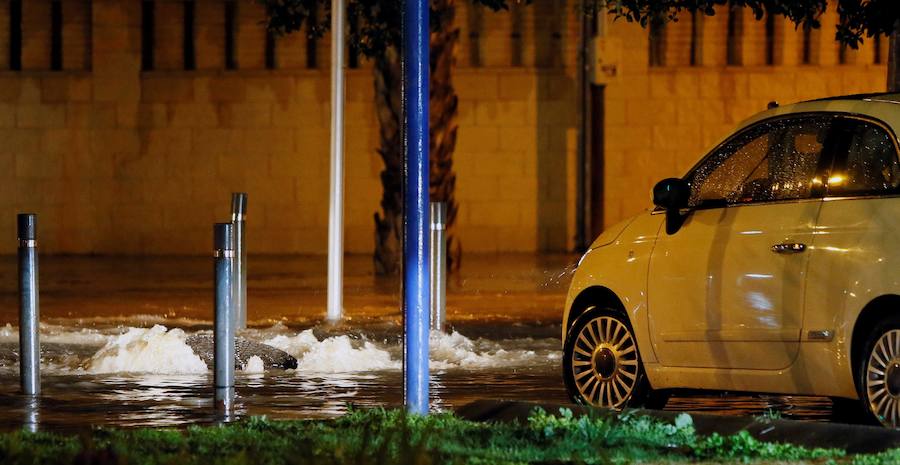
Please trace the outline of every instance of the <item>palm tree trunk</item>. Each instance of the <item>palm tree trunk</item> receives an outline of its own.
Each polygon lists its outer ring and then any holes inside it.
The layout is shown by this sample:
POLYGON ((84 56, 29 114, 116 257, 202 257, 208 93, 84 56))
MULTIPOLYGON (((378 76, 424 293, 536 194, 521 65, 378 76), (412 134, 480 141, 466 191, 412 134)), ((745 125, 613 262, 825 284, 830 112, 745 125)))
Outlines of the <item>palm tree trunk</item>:
POLYGON ((404 156, 401 129, 402 103, 402 78, 401 57, 398 49, 392 46, 386 49, 384 54, 374 58, 374 78, 376 108, 380 132, 380 147, 378 151, 384 161, 385 167, 381 174, 382 187, 381 214, 375 212, 375 242, 374 263, 376 273, 381 275, 398 274, 400 270, 402 236, 402 209, 403 161, 404 156))
MULTIPOLYGON (((452 169, 452 156, 455 149, 457 133, 458 98, 452 83, 452 69, 455 63, 455 52, 460 30, 454 26, 455 12, 455 0, 434 0, 432 4, 432 20, 437 20, 437 24, 433 24, 430 39, 430 200, 447 202, 448 267, 459 268, 461 247, 455 231, 458 206, 454 196, 456 176, 452 169)), ((402 106, 401 85, 402 81, 401 58, 397 47, 389 47, 383 55, 376 58, 374 63, 376 107, 380 130, 380 147, 378 151, 386 165, 381 175, 383 191, 380 213, 375 213, 375 246, 374 261, 376 274, 396 274, 400 272, 402 249, 402 189, 403 183, 402 106)))
POLYGON ((455 228, 458 209, 454 194, 455 190, 456 175, 453 169, 453 154, 455 150, 457 135, 458 98, 452 83, 452 71, 455 65, 456 51, 460 30, 455 25, 455 0, 432 0, 432 7, 436 14, 432 16, 432 20, 437 20, 437 27, 433 27, 430 39, 430 126, 430 195, 431 201, 447 203, 447 227, 446 232, 449 269, 458 269, 461 257, 461 247, 455 228))

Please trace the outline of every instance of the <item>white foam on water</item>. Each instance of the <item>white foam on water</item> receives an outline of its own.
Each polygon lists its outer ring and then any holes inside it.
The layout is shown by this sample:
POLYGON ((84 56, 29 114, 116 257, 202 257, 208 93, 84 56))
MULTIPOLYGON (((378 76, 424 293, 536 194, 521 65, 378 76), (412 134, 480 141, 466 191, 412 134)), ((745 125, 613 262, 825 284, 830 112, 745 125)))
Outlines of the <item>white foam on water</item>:
POLYGON ((299 359, 303 354, 311 349, 319 343, 312 330, 308 329, 299 333, 295 336, 278 335, 263 341, 262 343, 281 350, 299 359))
POLYGON ((456 368, 473 369, 496 368, 508 368, 534 365, 549 360, 553 360, 554 350, 548 351, 547 346, 543 341, 528 340, 518 341, 514 344, 510 344, 511 341, 495 341, 484 339, 471 339, 455 331, 449 334, 436 331, 432 331, 429 339, 431 355, 431 368, 439 370, 443 370, 456 368), (504 347, 505 343, 515 347, 504 347))
MULTIPOLYGON (((150 328, 110 327, 101 329, 41 324, 41 341, 66 346, 83 346, 92 353, 90 346, 103 346, 88 358, 83 349, 57 351, 50 360, 44 360, 52 370, 68 373, 101 373, 206 374, 209 368, 185 343, 186 334, 183 330, 157 325, 150 328)), ((402 369, 402 346, 396 342, 374 341, 365 337, 342 335, 318 339, 312 329, 294 333, 283 324, 278 323, 269 328, 243 331, 241 336, 283 350, 298 359, 298 373, 340 374, 402 369)), ((437 370, 470 369, 512 369, 558 363, 560 356, 557 340, 521 338, 500 340, 467 337, 455 331, 448 334, 433 331, 430 336, 431 368, 437 370)), ((18 328, 9 324, 0 327, 0 342, 18 344, 18 328)), ((265 373, 265 364, 259 356, 253 356, 242 368, 245 373, 265 373)))
POLYGON ((254 373, 256 374, 265 372, 265 365, 262 359, 258 356, 255 355, 250 357, 247 361, 248 362, 242 366, 242 371, 246 373, 254 373))
POLYGON ((338 336, 328 338, 315 345, 298 360, 298 370, 303 372, 326 373, 336 373, 357 372, 381 370, 395 370, 401 368, 400 362, 392 360, 391 354, 386 350, 380 348, 370 342, 364 341, 360 347, 355 347, 349 336, 338 336))
POLYGON ((42 324, 40 337, 42 342, 59 344, 80 345, 99 345, 106 344, 116 334, 105 334, 95 329, 84 328, 73 331, 70 327, 56 325, 42 324))
POLYGON ((191 374, 206 373, 209 367, 185 344, 186 334, 180 329, 169 330, 161 325, 156 325, 151 328, 132 328, 125 333, 112 339, 85 363, 85 370, 90 373, 115 373, 132 372, 162 374, 191 374))
MULTIPOLYGON (((287 352, 298 359, 298 372, 337 373, 401 369, 402 348, 398 345, 379 344, 363 339, 355 339, 348 336, 336 336, 318 340, 311 330, 305 330, 294 336, 278 335, 263 341, 263 343, 287 352)), ((497 341, 482 339, 471 339, 455 331, 449 334, 432 331, 430 338, 431 368, 440 370, 451 369, 473 369, 508 368, 537 365, 558 360, 558 351, 554 340, 551 344, 543 340, 497 341)))
MULTIPOLYGON (((102 345, 108 342, 113 335, 109 334, 105 334, 95 329, 84 328, 80 329, 71 328, 73 327, 41 323, 39 337, 42 343, 73 345, 102 345)), ((18 343, 18 328, 8 323, 0 329, 0 343, 18 343)))
POLYGON ((278 335, 262 343, 287 352, 298 359, 298 371, 308 373, 340 373, 382 370, 395 370, 400 368, 400 362, 393 360, 389 351, 379 347, 368 341, 354 340, 347 336, 340 336, 330 337, 320 341, 315 336, 312 330, 305 330, 295 336, 278 335))

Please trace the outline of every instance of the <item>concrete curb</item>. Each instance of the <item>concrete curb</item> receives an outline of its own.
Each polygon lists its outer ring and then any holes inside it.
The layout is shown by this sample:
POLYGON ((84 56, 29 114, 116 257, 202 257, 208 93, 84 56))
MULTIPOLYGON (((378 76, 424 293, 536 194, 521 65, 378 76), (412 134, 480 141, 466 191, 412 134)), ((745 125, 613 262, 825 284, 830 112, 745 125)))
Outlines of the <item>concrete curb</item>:
MULTIPOLYGON (((900 431, 874 426, 808 422, 792 420, 771 420, 752 417, 734 417, 691 413, 697 434, 704 435, 715 433, 730 435, 746 430, 755 438, 766 442, 788 443, 809 448, 839 448, 851 453, 873 453, 900 447, 900 431)), ((462 418, 474 421, 525 422, 534 408, 539 407, 554 414, 561 408, 570 408, 576 416, 588 414, 603 416, 617 415, 613 410, 592 408, 576 405, 495 400, 478 400, 458 408, 455 413, 462 418)), ((681 412, 650 410, 634 410, 634 412, 672 422, 681 412)))

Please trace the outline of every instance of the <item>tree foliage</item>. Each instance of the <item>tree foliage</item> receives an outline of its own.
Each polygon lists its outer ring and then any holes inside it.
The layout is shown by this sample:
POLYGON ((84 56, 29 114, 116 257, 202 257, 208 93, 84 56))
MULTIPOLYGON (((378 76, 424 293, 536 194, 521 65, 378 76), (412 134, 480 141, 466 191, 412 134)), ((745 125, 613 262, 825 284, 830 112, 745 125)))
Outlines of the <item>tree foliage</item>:
MULTIPOLYGON (((404 0, 348 0, 346 14, 348 18, 359 18, 358 27, 349 32, 348 40, 363 54, 369 57, 376 56, 384 52, 385 48, 399 43, 401 38, 401 25, 404 0)), ((330 26, 331 0, 258 0, 266 9, 269 30, 277 34, 287 34, 306 29, 307 34, 313 37, 320 37, 330 26)), ((481 5, 495 11, 510 9, 510 4, 530 4, 534 0, 469 0, 473 3, 481 5)), ((436 2, 432 0, 431 17, 430 23, 432 30, 437 30, 447 22, 441 16, 445 14, 444 9, 433 7, 436 2)))
POLYGON ((838 5, 838 10, 841 19, 838 25, 837 38, 855 48, 859 43, 863 36, 870 37, 877 35, 888 35, 896 32, 900 18, 900 3, 896 0, 841 0, 838 5))
MULTIPOLYGON (((758 19, 768 14, 786 17, 798 27, 817 28, 821 27, 820 18, 827 7, 837 8, 839 19, 835 33, 836 39, 856 49, 865 37, 891 34, 896 28, 900 13, 900 1, 896 0, 585 0, 581 5, 588 14, 605 8, 611 16, 646 26, 651 20, 677 20, 680 14, 698 12, 712 16, 719 9, 729 6, 750 8, 758 19)), ((400 37, 403 0, 349 0, 347 4, 347 16, 360 18, 359 27, 350 34, 349 40, 364 54, 369 57, 382 53, 386 47, 399 43, 400 37)), ((321 36, 330 26, 330 0, 258 0, 266 7, 269 30, 279 34, 286 34, 305 29, 307 33, 315 37, 321 36)), ((534 0, 469 0, 495 11, 507 9, 514 3, 530 4, 534 0)), ((441 11, 432 8, 432 29, 439 27, 441 11)))
POLYGON ((652 20, 677 20, 680 14, 698 12, 711 16, 719 9, 729 6, 750 8, 758 20, 767 15, 782 16, 790 20, 799 28, 817 28, 821 27, 820 18, 827 8, 836 8, 839 18, 835 33, 836 40, 856 49, 864 38, 879 35, 890 35, 897 27, 897 22, 900 17, 900 1, 894 0, 688 0, 599 0, 591 6, 595 8, 606 6, 611 15, 646 26, 652 20))

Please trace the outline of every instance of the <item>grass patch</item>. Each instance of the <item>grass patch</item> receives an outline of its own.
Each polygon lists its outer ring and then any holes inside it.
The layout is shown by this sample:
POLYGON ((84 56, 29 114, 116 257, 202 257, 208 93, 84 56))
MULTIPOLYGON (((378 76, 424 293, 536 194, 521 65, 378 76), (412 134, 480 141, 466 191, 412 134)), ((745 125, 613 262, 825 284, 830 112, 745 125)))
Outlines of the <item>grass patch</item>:
POLYGON ((883 465, 900 463, 900 450, 874 455, 850 456, 838 449, 812 449, 757 441, 748 434, 697 436, 690 415, 680 415, 673 424, 635 415, 625 415, 615 418, 576 416, 564 409, 555 415, 536 409, 526 424, 469 422, 448 413, 424 417, 410 416, 398 410, 356 410, 335 420, 279 421, 256 418, 220 426, 173 429, 96 429, 80 435, 65 435, 19 431, 0 434, 0 463, 7 465, 42 464, 155 465, 258 464, 262 465, 345 464, 532 464, 561 463, 616 464, 659 462, 710 462, 723 463, 788 462, 827 464, 883 465))

